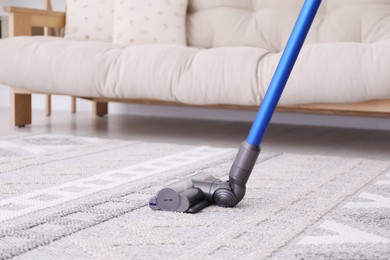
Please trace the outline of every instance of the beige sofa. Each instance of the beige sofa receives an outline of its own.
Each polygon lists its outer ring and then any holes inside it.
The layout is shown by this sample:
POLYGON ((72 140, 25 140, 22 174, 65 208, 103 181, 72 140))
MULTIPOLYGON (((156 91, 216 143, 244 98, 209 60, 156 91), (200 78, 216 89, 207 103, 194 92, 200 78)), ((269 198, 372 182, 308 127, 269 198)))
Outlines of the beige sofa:
MULTIPOLYGON (((96 115, 106 115, 109 101, 157 104, 217 107, 244 109, 256 109, 261 102, 303 1, 299 0, 288 1, 282 0, 265 1, 261 0, 189 0, 186 11, 186 46, 178 44, 128 44, 112 42, 99 34, 98 41, 89 35, 82 39, 70 32, 79 32, 77 28, 67 26, 73 18, 67 13, 7 7, 6 11, 10 12, 10 35, 28 37, 14 37, 0 41, 0 83, 13 87, 11 96, 13 125, 21 126, 31 123, 31 93, 41 93, 70 95, 92 100, 96 115), (32 26, 58 28, 68 27, 64 38, 54 37, 29 37, 32 26)), ((279 111, 288 111, 385 116, 390 116, 390 2, 381 0, 324 0, 318 15, 292 75, 280 102, 279 111)), ((111 26, 98 30, 109 35, 111 26)))

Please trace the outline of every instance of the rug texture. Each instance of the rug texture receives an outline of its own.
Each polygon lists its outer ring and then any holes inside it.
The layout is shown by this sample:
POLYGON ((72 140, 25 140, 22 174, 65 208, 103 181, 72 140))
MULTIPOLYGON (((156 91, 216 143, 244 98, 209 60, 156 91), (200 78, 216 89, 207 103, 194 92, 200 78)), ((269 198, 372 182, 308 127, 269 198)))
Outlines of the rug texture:
POLYGON ((201 172, 212 174, 225 180, 237 149, 222 149, 210 147, 197 147, 169 144, 158 144, 66 136, 17 134, 0 137, 0 259, 241 259, 390 259, 390 162, 312 155, 262 153, 247 186, 247 195, 237 207, 228 209, 211 206, 194 215, 150 210, 147 205, 149 199, 164 185, 201 172))

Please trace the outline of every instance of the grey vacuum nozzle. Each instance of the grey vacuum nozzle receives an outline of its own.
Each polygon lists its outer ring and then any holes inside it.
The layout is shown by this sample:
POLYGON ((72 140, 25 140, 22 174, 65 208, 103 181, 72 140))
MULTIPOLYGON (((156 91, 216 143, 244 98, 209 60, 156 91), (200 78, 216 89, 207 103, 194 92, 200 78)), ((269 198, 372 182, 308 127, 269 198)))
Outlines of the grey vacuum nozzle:
POLYGON ((203 174, 195 175, 188 179, 171 184, 161 189, 156 196, 151 198, 149 202, 149 207, 155 210, 173 211, 178 212, 195 213, 208 206, 214 204, 224 207, 234 207, 241 201, 245 194, 246 190, 245 186, 256 162, 260 152, 260 148, 255 147, 244 141, 241 145, 237 155, 229 173, 229 181, 222 181, 212 176, 203 174))
POLYGON ((180 181, 169 185, 163 188, 158 192, 156 196, 151 198, 149 202, 149 206, 153 209, 158 210, 171 211, 182 212, 195 213, 211 204, 206 198, 205 193, 201 188, 208 189, 206 184, 211 184, 215 181, 219 181, 219 180, 209 175, 202 174, 198 174, 186 180, 180 181))

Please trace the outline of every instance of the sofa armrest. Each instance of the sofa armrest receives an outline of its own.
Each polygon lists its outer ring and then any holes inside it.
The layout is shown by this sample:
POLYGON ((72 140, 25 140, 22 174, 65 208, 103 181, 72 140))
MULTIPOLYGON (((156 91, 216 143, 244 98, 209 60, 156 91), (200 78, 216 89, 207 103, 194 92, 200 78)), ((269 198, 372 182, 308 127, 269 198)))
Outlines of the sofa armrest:
POLYGON ((62 28, 66 27, 65 26, 65 12, 60 12, 45 10, 34 9, 15 7, 9 6, 5 6, 4 11, 9 13, 9 37, 20 36, 31 36, 32 32, 32 27, 62 28))

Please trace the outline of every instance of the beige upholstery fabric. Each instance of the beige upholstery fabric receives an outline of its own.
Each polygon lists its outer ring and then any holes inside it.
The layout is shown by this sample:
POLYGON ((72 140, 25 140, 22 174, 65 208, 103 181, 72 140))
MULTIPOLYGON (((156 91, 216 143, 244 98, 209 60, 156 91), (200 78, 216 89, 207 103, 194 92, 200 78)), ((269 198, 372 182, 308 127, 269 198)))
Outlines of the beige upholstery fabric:
POLYGON ((0 62, 0 79, 3 84, 42 91, 77 95, 81 96, 155 99, 169 101, 180 101, 199 104, 216 103, 257 104, 259 92, 256 73, 258 62, 266 53, 263 49, 248 47, 240 47, 229 50, 223 49, 211 49, 207 50, 171 45, 139 45, 127 46, 96 42, 83 42, 43 37, 19 37, 0 41, 0 57, 5 57, 7 64, 0 62))
MULTIPOLYGON (((221 104, 258 105, 267 88, 280 55, 258 47, 227 47, 204 49, 167 45, 149 45, 127 46, 96 42, 85 42, 43 37, 18 37, 0 41, 0 80, 2 84, 35 90, 84 96, 123 98, 142 98, 184 102, 195 104, 221 104)), ((371 44, 346 43, 334 44, 308 45, 304 47, 291 79, 281 100, 281 104, 291 104, 317 102, 351 102, 369 99, 390 98, 390 72, 390 39, 371 44)))
MULTIPOLYGON (((142 98, 184 102, 195 104, 219 104, 258 105, 264 95, 295 21, 303 0, 193 0, 189 2, 187 31, 189 44, 196 47, 189 47, 169 45, 149 45, 129 46, 98 42, 85 42, 39 37, 21 37, 0 41, 0 83, 16 87, 49 92, 85 96, 123 98, 142 98)), ((330 102, 354 102, 366 100, 390 98, 390 0, 324 0, 320 11, 281 100, 281 104, 294 104, 330 102)))

